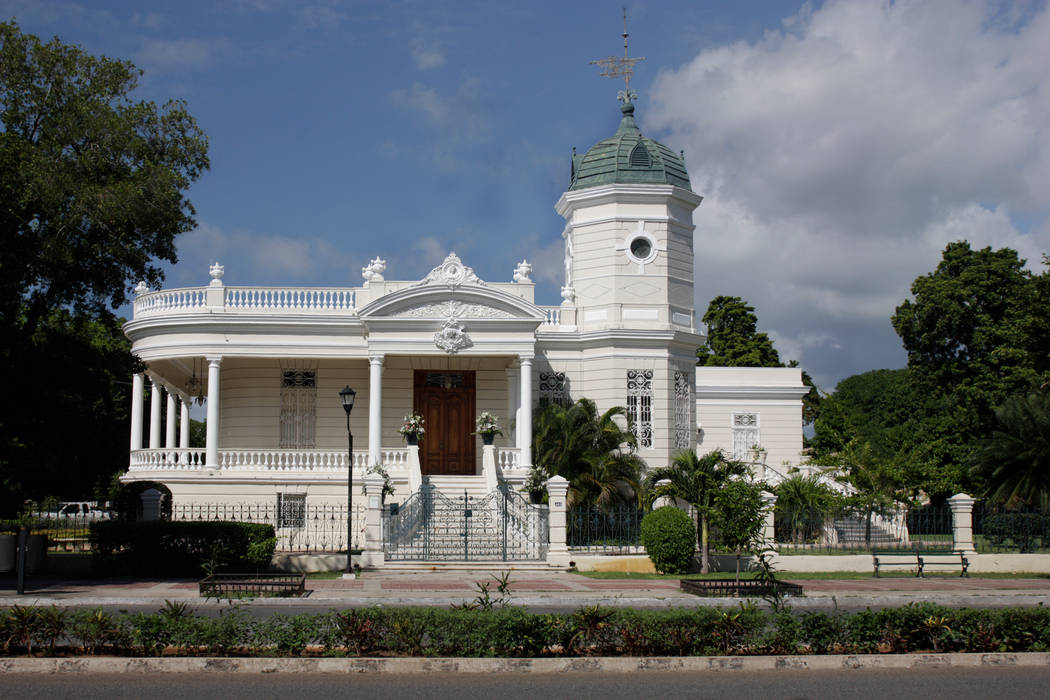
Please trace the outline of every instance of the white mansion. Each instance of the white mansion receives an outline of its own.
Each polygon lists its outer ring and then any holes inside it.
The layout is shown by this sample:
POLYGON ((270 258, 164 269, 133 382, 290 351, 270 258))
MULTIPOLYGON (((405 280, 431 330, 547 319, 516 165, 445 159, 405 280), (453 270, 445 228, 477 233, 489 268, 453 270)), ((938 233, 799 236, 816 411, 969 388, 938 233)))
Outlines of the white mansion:
POLYGON ((798 369, 697 368, 695 351, 704 341, 694 309, 694 212, 703 198, 692 191, 682 156, 640 134, 628 100, 617 133, 572 159, 571 185, 554 206, 565 221, 563 302, 557 306, 537 306, 529 263, 518 264, 509 282, 482 281, 454 252, 420 281, 385 280, 386 262, 377 258, 363 270, 364 283, 354 288, 228 286, 222 265, 214 264, 207 286, 152 291, 140 284, 126 332, 147 371, 134 377, 130 461, 125 481, 157 481, 170 489, 174 503, 346 503, 349 435, 339 392, 346 385, 356 390, 356 405, 349 418, 355 483, 373 463, 387 467, 402 504, 425 482, 444 492, 486 494, 501 483, 521 484, 533 462, 530 444, 533 407, 544 401, 590 397, 600 409, 626 406, 637 434, 640 456, 651 466, 665 466, 678 451, 723 449, 742 456, 758 443, 765 451, 764 463, 779 472, 798 462, 802 443, 801 397, 807 392, 798 369), (189 448, 188 407, 195 398, 208 403, 206 448, 189 448), (490 449, 474 433, 476 416, 485 410, 499 416, 504 433, 490 449), (406 445, 398 430, 405 415, 415 412, 425 416, 426 434, 419 447, 406 445), (146 380, 151 388, 149 407, 142 405, 146 380), (145 411, 150 415, 148 435, 144 435, 145 411))

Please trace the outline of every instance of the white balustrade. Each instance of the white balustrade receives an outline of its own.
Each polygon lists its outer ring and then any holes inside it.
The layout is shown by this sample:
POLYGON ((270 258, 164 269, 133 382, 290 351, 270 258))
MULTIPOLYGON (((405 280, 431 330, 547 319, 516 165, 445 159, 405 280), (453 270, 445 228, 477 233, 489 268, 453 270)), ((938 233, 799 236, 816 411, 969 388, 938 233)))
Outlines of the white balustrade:
MULTIPOLYGON (((240 450, 219 450, 219 468, 224 471, 285 471, 330 472, 347 471, 347 452, 343 450, 297 450, 281 449, 259 450, 244 449, 240 450)), ((160 470, 204 470, 206 461, 204 448, 149 449, 132 450, 129 471, 160 470)), ((405 470, 408 460, 407 447, 382 449, 382 464, 390 470, 405 470)), ((368 450, 355 451, 353 457, 355 470, 363 470, 369 465, 368 450)))
POLYGON ((205 297, 205 287, 154 291, 139 295, 134 302, 134 317, 147 316, 162 313, 178 313, 202 309, 206 306, 205 297))
POLYGON ((541 324, 541 328, 547 326, 560 326, 561 308, 556 306, 542 306, 541 309, 544 313, 544 319, 541 324))
POLYGON ((520 456, 520 448, 507 448, 499 447, 496 451, 496 466, 501 470, 515 469, 519 466, 520 456))
POLYGON ((230 311, 261 311, 280 312, 285 311, 306 312, 338 312, 351 313, 355 312, 355 290, 351 288, 292 288, 270 287, 225 287, 225 310, 230 311))

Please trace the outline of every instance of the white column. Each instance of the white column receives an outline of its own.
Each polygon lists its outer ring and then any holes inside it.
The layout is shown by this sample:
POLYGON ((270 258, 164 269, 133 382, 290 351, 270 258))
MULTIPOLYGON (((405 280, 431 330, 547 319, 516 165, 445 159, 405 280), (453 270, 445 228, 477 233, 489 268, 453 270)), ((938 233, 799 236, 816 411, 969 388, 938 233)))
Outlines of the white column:
POLYGON ((176 435, 176 417, 175 413, 176 409, 175 396, 169 387, 166 391, 165 437, 164 444, 164 448, 174 448, 176 435))
POLYGON ((150 418, 149 449, 157 449, 161 447, 160 440, 161 436, 160 432, 161 428, 161 389, 157 381, 151 377, 150 379, 151 387, 151 411, 150 418))
POLYGON ((136 450, 142 449, 143 409, 143 375, 140 373, 134 373, 132 379, 132 397, 130 450, 136 450))
POLYGON ((519 427, 520 467, 532 467, 532 459, 531 441, 532 437, 532 355, 521 355, 520 360, 520 370, 521 388, 520 413, 518 423, 519 427))
POLYGON ((520 403, 518 395, 518 373, 516 368, 510 367, 506 368, 507 384, 507 414, 509 419, 513 421, 514 427, 514 432, 508 438, 511 447, 520 447, 521 443, 520 438, 521 433, 520 418, 520 403))
POLYGON ((214 469, 219 468, 218 445, 219 428, 220 398, 219 394, 221 357, 208 357, 207 414, 206 437, 206 467, 214 469))
POLYGON ((180 424, 179 447, 185 449, 190 447, 189 441, 190 429, 189 404, 186 398, 180 396, 180 424))
POLYGON ((370 372, 369 397, 368 443, 369 457, 369 465, 380 464, 382 457, 382 422, 381 418, 382 410, 382 380, 384 355, 369 355, 370 372))

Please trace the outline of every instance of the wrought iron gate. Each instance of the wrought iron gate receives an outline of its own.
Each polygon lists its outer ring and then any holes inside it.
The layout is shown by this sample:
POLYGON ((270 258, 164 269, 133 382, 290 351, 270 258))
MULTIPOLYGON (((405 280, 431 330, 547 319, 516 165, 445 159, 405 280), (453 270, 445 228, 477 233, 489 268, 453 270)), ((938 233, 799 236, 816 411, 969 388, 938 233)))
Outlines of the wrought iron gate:
POLYGON ((482 497, 474 497, 465 492, 460 496, 451 497, 441 493, 429 484, 425 484, 394 513, 384 513, 384 550, 386 559, 392 561, 508 561, 541 560, 546 557, 548 542, 548 511, 546 507, 531 504, 520 495, 507 488, 501 488, 482 497))

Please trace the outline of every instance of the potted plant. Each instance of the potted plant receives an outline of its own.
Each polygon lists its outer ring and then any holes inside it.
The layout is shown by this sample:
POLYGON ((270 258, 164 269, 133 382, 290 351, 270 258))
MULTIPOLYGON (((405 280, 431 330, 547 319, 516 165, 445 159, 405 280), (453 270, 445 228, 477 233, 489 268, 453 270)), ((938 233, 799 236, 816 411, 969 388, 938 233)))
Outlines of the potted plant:
POLYGON ((526 480, 521 491, 528 493, 531 504, 541 504, 546 493, 546 483, 548 479, 548 475, 545 469, 535 465, 529 472, 526 480))
MULTIPOLYGON (((381 502, 385 503, 385 497, 394 495, 394 490, 387 468, 380 464, 373 464, 365 469, 365 476, 372 474, 381 476, 383 480, 383 485, 381 495, 381 502)), ((362 494, 367 495, 367 489, 363 484, 362 489, 362 494)))
POLYGON ((424 425, 424 419, 421 415, 414 413, 404 417, 403 425, 398 428, 398 432, 405 438, 407 445, 417 445, 425 432, 424 425))
POLYGON ((478 417, 476 423, 477 430, 475 434, 481 435, 485 445, 492 445, 496 436, 503 435, 498 423, 498 418, 488 411, 484 411, 478 417))

